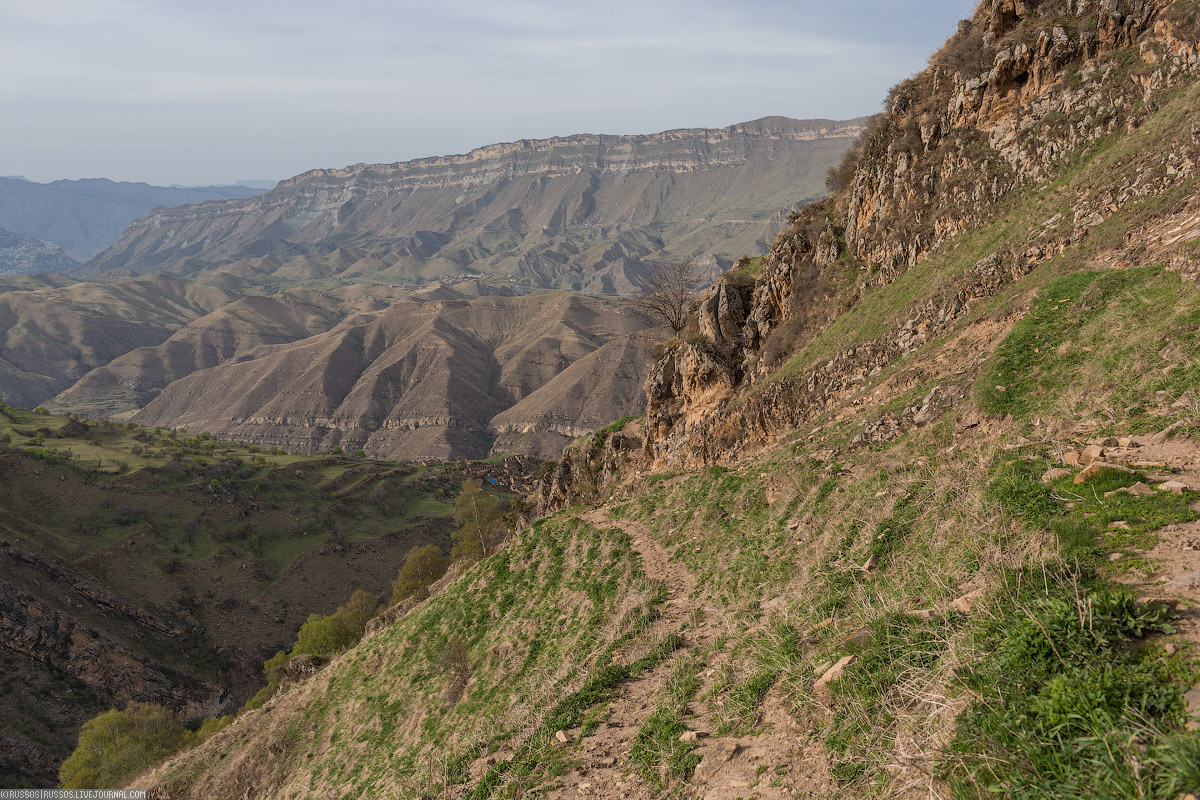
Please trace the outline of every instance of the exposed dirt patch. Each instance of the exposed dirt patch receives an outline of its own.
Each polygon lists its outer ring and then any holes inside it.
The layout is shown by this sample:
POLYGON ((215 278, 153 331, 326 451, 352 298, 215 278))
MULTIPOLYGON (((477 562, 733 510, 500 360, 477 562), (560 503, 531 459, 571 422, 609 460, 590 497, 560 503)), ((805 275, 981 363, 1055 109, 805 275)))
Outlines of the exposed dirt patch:
MULTIPOLYGON (((1180 638, 1194 648, 1200 648, 1200 521, 1167 525, 1156 532, 1159 542, 1145 554, 1156 568, 1148 579, 1139 580, 1142 576, 1132 574, 1120 579, 1134 588, 1143 596, 1167 599, 1178 602, 1179 618, 1174 624, 1180 638)), ((1200 488, 1200 449, 1194 441, 1185 439, 1155 441, 1155 437, 1147 437, 1144 446, 1137 449, 1137 456, 1129 460, 1133 463, 1164 467, 1165 474, 1156 476, 1180 482, 1195 490, 1200 488)), ((1191 504, 1194 510, 1200 510, 1200 499, 1191 504)))

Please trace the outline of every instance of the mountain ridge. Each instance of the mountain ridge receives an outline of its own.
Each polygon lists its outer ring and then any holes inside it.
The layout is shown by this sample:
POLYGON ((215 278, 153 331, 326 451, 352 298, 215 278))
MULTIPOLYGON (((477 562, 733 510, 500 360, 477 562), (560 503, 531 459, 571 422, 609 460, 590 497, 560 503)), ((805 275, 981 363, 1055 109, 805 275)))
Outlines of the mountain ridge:
POLYGON ((174 206, 216 198, 254 196, 263 190, 248 187, 232 186, 197 187, 161 187, 139 182, 123 182, 100 178, 54 181, 46 184, 17 178, 0 178, 0 226, 58 245, 76 262, 85 261, 113 243, 132 221, 161 206, 174 206))
MULTIPOLYGON (((770 231, 770 220, 794 201, 802 185, 813 196, 820 195, 825 172, 863 127, 864 120, 806 122, 770 117, 721 129, 684 129, 638 136, 581 135, 487 145, 465 154, 310 171, 280 182, 275 189, 254 198, 155 211, 134 223, 114 245, 75 271, 79 276, 117 270, 220 269, 223 264, 265 252, 318 253, 336 246, 365 246, 378 261, 374 274, 420 281, 450 272, 491 273, 512 276, 534 287, 580 290, 595 273, 634 269, 647 260, 687 256, 729 261, 728 248, 712 251, 707 245, 732 237, 747 248, 770 231)), ((615 277, 607 292, 628 292, 637 282, 615 277)))

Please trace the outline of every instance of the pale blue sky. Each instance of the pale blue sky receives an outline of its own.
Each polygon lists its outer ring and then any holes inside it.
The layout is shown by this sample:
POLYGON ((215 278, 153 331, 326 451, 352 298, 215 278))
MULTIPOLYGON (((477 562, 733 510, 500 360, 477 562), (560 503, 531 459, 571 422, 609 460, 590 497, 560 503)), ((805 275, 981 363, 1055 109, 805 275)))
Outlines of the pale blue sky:
POLYGON ((308 169, 463 152, 491 142, 579 133, 646 133, 681 127, 719 127, 768 115, 847 118, 876 112, 889 86, 917 71, 974 7, 974 0, 802 0, 566 2, 562 0, 393 0, 0 0, 0 175, 22 174, 34 180, 89 177, 194 184, 286 177, 308 169))

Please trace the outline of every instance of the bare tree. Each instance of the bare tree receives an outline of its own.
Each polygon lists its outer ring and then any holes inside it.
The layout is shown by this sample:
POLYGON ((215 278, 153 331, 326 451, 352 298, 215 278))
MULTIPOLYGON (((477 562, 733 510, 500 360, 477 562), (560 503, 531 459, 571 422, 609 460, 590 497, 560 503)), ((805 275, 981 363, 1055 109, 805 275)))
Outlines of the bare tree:
POLYGON ((662 264, 651 272, 644 281, 641 293, 633 298, 634 307, 647 314, 661 319, 677 335, 686 326, 688 306, 699 278, 699 270, 692 261, 662 264))

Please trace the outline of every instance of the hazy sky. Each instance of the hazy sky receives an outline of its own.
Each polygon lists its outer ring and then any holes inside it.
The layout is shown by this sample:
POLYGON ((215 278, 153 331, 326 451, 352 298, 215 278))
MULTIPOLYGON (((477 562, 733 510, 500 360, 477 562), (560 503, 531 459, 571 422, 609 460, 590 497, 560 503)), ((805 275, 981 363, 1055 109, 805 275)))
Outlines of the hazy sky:
POLYGON ((0 175, 24 175, 35 181, 88 177, 194 184, 282 178, 313 168, 457 153, 492 142, 578 133, 646 133, 681 127, 719 127, 764 116, 848 118, 877 112, 888 87, 917 71, 974 7, 974 0, 687 0, 576 2, 569 0, 286 0, 0 0, 0 175))

